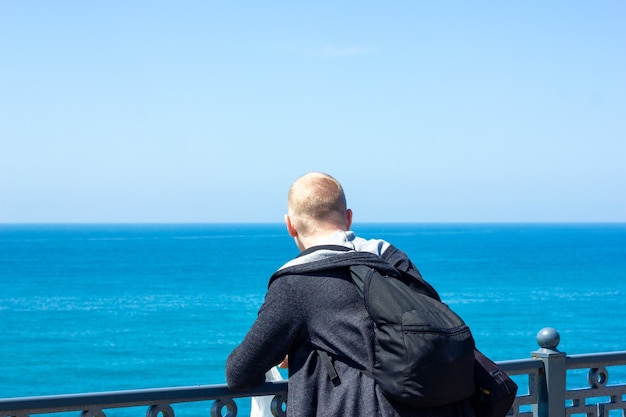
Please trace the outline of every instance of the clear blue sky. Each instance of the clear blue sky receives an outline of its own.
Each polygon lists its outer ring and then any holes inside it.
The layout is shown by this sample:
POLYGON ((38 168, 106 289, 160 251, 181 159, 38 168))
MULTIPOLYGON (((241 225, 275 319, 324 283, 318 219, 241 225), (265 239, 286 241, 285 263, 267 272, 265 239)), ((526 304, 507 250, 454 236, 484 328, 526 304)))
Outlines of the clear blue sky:
POLYGON ((327 171, 343 183, 357 222, 626 222, 626 3, 622 1, 550 1, 506 2, 457 1, 339 2, 88 1, 0 0, 0 222, 280 222, 284 213, 287 188, 295 178, 310 170, 327 171))

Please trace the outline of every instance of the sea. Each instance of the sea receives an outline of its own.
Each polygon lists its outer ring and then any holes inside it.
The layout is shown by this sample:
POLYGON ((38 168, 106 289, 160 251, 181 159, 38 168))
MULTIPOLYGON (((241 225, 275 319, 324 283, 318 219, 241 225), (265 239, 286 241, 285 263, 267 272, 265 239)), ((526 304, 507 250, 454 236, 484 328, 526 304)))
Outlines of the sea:
MULTIPOLYGON (((251 325, 264 298, 270 274, 299 253, 283 224, 0 224, 0 398, 4 398, 225 383, 224 362, 251 325)), ((361 237, 387 240, 408 254, 444 301, 469 324, 479 349, 496 361, 529 358, 538 347, 536 337, 541 328, 552 327, 560 334, 559 350, 571 355, 626 350, 626 224, 373 224, 355 225, 353 230, 361 237)), ((609 383, 626 382, 626 370, 610 371, 609 383)), ((239 416, 246 415, 247 404, 242 400, 239 416)))

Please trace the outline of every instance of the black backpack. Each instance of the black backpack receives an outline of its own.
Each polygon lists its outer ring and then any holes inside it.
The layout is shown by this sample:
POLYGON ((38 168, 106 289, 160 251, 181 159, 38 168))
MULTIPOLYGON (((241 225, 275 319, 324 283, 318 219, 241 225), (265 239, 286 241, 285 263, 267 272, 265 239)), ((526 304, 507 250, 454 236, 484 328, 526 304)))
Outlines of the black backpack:
MULTIPOLYGON (((373 371, 360 370, 365 374, 374 378, 389 399, 404 404, 419 407, 429 407, 450 404, 469 397, 474 393, 474 340, 468 327, 459 316, 440 300, 435 290, 420 278, 392 268, 387 269, 395 273, 382 274, 376 269, 366 265, 354 265, 349 267, 352 279, 364 299, 365 306, 375 325, 375 361, 373 371)), ((339 381, 331 360, 326 352, 317 351, 333 382, 339 381)))

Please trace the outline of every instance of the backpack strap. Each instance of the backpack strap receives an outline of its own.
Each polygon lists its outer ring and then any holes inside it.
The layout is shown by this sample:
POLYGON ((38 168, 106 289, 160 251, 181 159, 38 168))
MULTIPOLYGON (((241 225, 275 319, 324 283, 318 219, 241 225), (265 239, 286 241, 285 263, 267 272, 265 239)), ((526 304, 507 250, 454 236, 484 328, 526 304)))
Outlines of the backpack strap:
POLYGON ((317 353, 321 362, 325 367, 331 381, 335 387, 341 384, 341 382, 334 366, 330 357, 326 351, 320 350, 318 348, 317 353))
POLYGON ((351 367, 356 369, 364 375, 368 377, 373 379, 373 375, 372 372, 364 368, 359 364, 347 358, 334 356, 331 359, 331 355, 327 352, 321 349, 315 349, 319 357, 321 362, 324 366, 334 386, 337 386, 341 384, 341 381, 335 367, 333 363, 333 359, 345 363, 351 367))

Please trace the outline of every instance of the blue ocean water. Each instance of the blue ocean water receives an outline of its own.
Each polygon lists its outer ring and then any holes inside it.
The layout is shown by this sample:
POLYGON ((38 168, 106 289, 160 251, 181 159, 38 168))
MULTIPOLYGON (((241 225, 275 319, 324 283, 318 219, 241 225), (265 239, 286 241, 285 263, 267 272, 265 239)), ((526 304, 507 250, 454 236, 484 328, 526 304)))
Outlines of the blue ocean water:
MULTIPOLYGON (((103 224, 99 225, 0 225, 0 375, 0 397, 8 397, 225 383, 224 364, 228 354, 243 337, 262 303, 269 275, 298 252, 282 224, 144 224, 122 225, 103 224)), ((560 349, 570 354, 626 350, 626 224, 362 224, 353 228, 361 237, 386 239, 409 254, 426 278, 471 327, 480 349, 496 360, 528 358, 537 347, 535 336, 542 327, 555 327, 561 335, 560 349)), ((623 370, 610 377, 626 379, 623 370)))

